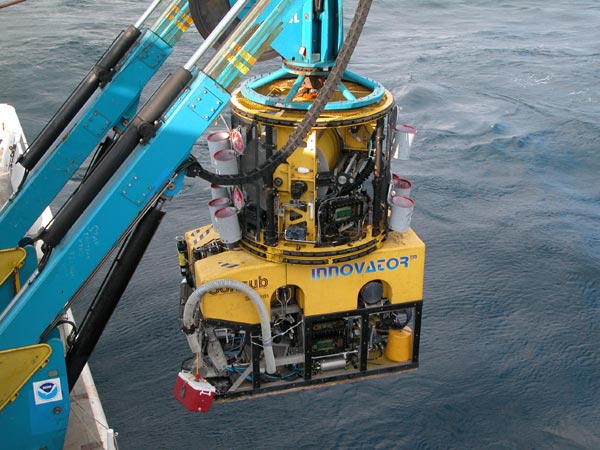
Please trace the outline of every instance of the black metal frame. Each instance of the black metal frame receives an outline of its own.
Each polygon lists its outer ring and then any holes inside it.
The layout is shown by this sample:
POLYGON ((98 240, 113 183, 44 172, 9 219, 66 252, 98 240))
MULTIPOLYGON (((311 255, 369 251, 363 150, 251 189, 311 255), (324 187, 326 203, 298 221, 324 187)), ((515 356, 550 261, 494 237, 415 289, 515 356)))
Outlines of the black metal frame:
POLYGON ((256 343, 259 339, 260 333, 260 326, 220 320, 206 319, 207 323, 214 326, 229 328, 238 331, 242 330, 251 335, 252 355, 252 388, 229 393, 217 394, 216 400, 230 400, 247 398, 257 395, 262 395, 334 382, 386 375, 418 368, 422 309, 423 301, 411 302, 364 308, 334 313, 304 317, 304 377, 296 381, 275 381, 261 386, 260 363, 260 358, 262 347, 256 343), (311 331, 314 324, 325 321, 345 318, 349 317, 359 317, 361 321, 361 341, 359 369, 340 375, 323 375, 313 378, 312 373, 312 350, 311 331), (378 313, 394 311, 401 309, 415 307, 414 320, 412 358, 409 362, 399 363, 376 369, 368 369, 368 352, 369 330, 368 323, 370 315, 378 313))

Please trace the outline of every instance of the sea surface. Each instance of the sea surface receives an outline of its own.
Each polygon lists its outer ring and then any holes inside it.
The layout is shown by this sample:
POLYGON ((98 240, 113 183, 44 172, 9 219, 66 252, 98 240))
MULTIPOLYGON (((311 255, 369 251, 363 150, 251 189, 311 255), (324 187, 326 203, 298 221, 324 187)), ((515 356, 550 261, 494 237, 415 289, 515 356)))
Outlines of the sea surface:
MULTIPOLYGON (((397 376, 248 401, 215 405, 208 414, 190 414, 173 399, 172 391, 181 360, 190 353, 177 321, 179 276, 174 237, 207 221, 208 186, 202 181, 188 180, 182 194, 167 206, 168 213, 90 362, 109 422, 118 433, 120 450, 166 449, 600 449, 600 2, 593 0, 513 0, 431 1, 376 0, 353 58, 351 69, 383 83, 403 107, 401 121, 419 128, 411 160, 395 166, 393 171, 413 180, 416 205, 412 225, 428 246, 419 370, 397 376)), ((32 0, 0 11, 0 101, 15 105, 30 142, 120 31, 139 17, 150 2, 135 0, 32 0)), ((185 62, 202 40, 191 31, 177 47, 168 71, 185 62)), ((346 3, 347 24, 356 4, 355 0, 346 3)), ((277 66, 273 62, 257 68, 259 72, 277 66)), ((164 72, 151 84, 150 93, 164 76, 164 72)))

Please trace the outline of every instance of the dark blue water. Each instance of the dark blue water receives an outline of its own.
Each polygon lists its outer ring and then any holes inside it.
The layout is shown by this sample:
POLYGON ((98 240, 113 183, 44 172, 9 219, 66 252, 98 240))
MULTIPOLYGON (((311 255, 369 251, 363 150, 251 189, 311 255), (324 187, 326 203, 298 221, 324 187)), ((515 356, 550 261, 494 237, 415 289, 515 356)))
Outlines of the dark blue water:
MULTIPOLYGON (((180 361, 189 353, 177 326, 178 274, 173 236, 208 220, 204 206, 209 194, 205 184, 189 180, 183 193, 168 206, 169 213, 90 363, 111 424, 120 434, 121 449, 363 448, 436 449, 600 449, 600 44, 600 3, 591 0, 431 1, 375 0, 364 34, 354 55, 353 70, 384 83, 403 106, 403 121, 419 128, 411 161, 397 166, 394 171, 413 180, 416 207, 412 225, 428 245, 420 369, 411 374, 262 399, 215 406, 208 415, 192 415, 181 408, 171 394, 180 361)), ((147 2, 131 0, 31 0, 0 12, 0 101, 14 103, 31 140, 122 27, 136 20, 147 2)), ((184 62, 201 40, 191 33, 177 50, 176 62, 184 62)))

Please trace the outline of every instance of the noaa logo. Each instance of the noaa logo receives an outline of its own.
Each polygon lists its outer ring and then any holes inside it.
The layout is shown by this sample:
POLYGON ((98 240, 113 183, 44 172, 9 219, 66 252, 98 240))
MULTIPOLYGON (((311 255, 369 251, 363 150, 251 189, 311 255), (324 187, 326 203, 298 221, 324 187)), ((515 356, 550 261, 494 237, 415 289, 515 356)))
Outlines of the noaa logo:
POLYGON ((61 384, 60 378, 54 378, 33 383, 34 399, 36 405, 52 402, 63 400, 61 384))
POLYGON ((58 394, 58 386, 55 384, 51 382, 47 382, 40 386, 37 391, 37 395, 41 398, 46 400, 50 400, 58 394))

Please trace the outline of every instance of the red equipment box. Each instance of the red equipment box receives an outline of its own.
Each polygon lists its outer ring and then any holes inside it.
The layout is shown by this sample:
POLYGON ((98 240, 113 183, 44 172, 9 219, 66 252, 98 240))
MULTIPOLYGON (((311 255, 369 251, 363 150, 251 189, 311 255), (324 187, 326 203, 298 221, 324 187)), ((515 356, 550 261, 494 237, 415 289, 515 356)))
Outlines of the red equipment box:
POLYGON ((174 390, 174 397, 189 410, 195 412, 206 412, 210 409, 216 390, 214 386, 202 379, 196 379, 195 375, 190 372, 182 371, 178 375, 174 390))

